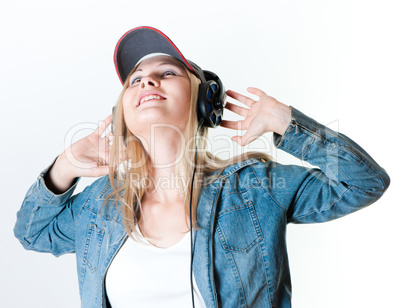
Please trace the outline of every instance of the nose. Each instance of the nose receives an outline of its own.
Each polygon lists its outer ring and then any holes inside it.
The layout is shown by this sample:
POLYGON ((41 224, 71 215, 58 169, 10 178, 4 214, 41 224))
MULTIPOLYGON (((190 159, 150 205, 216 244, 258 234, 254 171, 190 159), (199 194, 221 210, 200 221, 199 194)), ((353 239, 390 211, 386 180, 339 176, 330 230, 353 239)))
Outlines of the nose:
POLYGON ((145 76, 141 78, 141 87, 142 89, 146 87, 147 86, 155 87, 159 87, 159 82, 154 78, 150 76, 145 76))

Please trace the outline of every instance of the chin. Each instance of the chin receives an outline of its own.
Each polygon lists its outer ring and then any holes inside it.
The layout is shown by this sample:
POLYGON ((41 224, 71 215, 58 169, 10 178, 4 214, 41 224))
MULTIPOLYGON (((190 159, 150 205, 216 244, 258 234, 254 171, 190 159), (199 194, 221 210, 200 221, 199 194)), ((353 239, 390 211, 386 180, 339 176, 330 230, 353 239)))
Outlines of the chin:
POLYGON ((139 117, 131 123, 136 123, 137 124, 128 127, 134 135, 142 135, 144 136, 149 134, 153 131, 154 133, 158 131, 163 130, 167 133, 167 137, 171 132, 181 133, 181 134, 185 131, 186 124, 182 123, 182 120, 178 121, 175 119, 170 119, 163 115, 161 116, 152 115, 143 116, 139 117))

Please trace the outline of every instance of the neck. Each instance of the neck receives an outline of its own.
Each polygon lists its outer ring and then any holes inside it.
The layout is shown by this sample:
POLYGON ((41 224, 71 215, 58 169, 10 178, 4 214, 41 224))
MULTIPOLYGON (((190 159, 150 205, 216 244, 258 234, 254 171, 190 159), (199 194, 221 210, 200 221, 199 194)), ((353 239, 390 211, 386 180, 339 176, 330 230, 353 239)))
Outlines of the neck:
POLYGON ((147 198, 151 198, 165 203, 171 201, 181 199, 180 188, 180 181, 184 181, 180 177, 177 171, 177 167, 182 159, 186 159, 184 155, 184 137, 182 133, 171 129, 154 129, 152 136, 149 135, 144 138, 140 138, 147 153, 149 161, 151 183, 149 183, 149 188, 146 194, 147 198))

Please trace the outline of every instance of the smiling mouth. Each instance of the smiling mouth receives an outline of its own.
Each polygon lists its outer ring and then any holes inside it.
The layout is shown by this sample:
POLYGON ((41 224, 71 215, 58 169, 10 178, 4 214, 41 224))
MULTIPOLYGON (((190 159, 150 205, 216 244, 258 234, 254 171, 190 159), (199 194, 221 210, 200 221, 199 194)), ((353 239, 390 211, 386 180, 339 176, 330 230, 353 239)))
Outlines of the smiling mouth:
POLYGON ((165 98, 159 95, 154 95, 155 94, 151 95, 148 95, 144 97, 138 102, 137 107, 144 103, 145 103, 152 100, 164 100, 165 98))

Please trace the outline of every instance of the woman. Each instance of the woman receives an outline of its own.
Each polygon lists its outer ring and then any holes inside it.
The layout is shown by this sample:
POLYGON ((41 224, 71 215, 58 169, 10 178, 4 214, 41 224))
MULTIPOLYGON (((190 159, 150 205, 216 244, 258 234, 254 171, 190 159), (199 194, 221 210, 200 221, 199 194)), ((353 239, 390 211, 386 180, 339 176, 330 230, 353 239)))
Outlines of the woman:
POLYGON ((389 176, 366 152, 350 139, 323 126, 294 108, 285 105, 258 89, 248 88, 249 92, 260 98, 256 101, 232 91, 225 92, 246 107, 228 103, 225 108, 245 117, 239 122, 220 120, 225 91, 218 77, 187 60, 167 37, 156 28, 140 27, 129 31, 120 40, 115 49, 115 64, 123 89, 115 109, 113 125, 115 134, 102 135, 112 121, 112 114, 89 136, 75 143, 61 154, 50 167, 44 170, 28 192, 18 216, 14 234, 26 248, 58 255, 70 252, 76 252, 82 307, 125 307, 129 305, 144 307, 188 307, 192 303, 197 307, 291 307, 291 286, 286 247, 286 223, 303 223, 322 222, 338 218, 373 203, 383 194, 389 185, 389 176), (278 164, 262 153, 250 153, 227 160, 222 160, 205 151, 207 126, 217 126, 221 123, 224 128, 246 130, 245 135, 231 138, 243 146, 267 132, 274 132, 274 142, 277 147, 318 167, 310 169, 298 166, 278 164), (72 196, 80 176, 103 176, 82 192, 72 196), (216 98, 213 106, 202 104, 212 97, 216 98))

